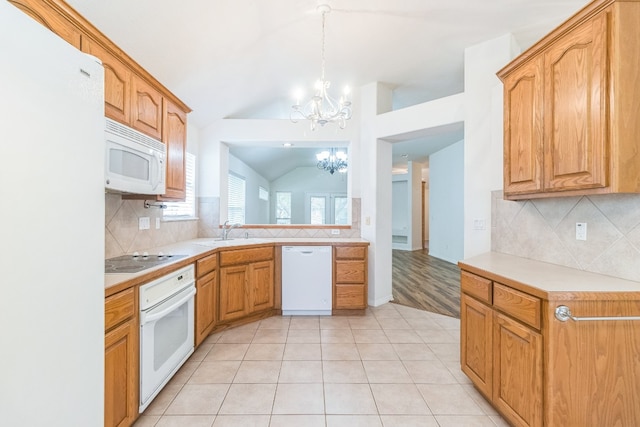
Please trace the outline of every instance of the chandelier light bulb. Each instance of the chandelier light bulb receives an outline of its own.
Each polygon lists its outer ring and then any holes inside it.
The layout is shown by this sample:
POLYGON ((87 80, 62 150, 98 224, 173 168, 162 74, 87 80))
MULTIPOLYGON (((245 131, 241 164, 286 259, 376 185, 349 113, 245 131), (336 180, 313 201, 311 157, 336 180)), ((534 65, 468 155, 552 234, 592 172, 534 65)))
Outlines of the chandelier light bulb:
POLYGON ((325 150, 316 154, 316 157, 318 161, 317 165, 318 169, 328 171, 332 175, 336 172, 345 173, 348 167, 347 158, 346 152, 342 151, 336 151, 333 147, 330 151, 325 150))

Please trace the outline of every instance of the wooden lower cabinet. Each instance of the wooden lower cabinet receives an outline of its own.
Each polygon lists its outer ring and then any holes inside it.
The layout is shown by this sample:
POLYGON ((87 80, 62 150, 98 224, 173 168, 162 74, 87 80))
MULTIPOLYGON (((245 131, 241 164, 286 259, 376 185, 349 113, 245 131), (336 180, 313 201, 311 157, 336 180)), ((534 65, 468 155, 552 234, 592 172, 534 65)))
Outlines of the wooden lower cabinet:
POLYGON ((476 386, 486 397, 491 398, 493 390, 493 357, 493 310, 485 304, 465 294, 461 295, 461 369, 467 376, 471 378, 476 386))
POLYGON ((237 319, 243 317, 249 313, 247 289, 247 265, 236 266, 222 267, 220 270, 220 320, 225 321, 237 319))
POLYGON ((273 308, 274 306, 274 261, 263 261, 254 263, 249 266, 249 282, 250 286, 249 293, 249 308, 250 312, 255 312, 273 308))
POLYGON ((493 357, 493 391, 492 400, 497 409, 502 413, 516 426, 542 426, 542 399, 543 395, 542 384, 542 340, 540 334, 505 315, 495 312, 494 316, 493 357))
POLYGON ((195 345, 198 346, 209 334, 212 329, 215 325, 215 309, 217 285, 217 271, 213 271, 196 280, 196 316, 195 345))
POLYGON ((220 253, 220 266, 219 317, 221 322, 240 319, 251 314, 272 309, 274 308, 275 294, 274 261, 274 247, 260 247, 259 248, 243 249, 224 251, 220 253))
POLYGON ((136 289, 131 288, 106 298, 105 303, 105 402, 104 427, 130 427, 138 417, 139 397, 139 329, 138 325, 136 289))
POLYGON ((216 253, 202 257, 196 261, 196 284, 195 307, 195 347, 199 346, 202 342, 211 332, 215 326, 217 309, 216 309, 218 286, 218 270, 217 255, 216 253))
POLYGON ((464 270, 461 275, 461 369, 469 377, 476 388, 482 393, 512 426, 578 427, 587 426, 640 426, 640 373, 638 356, 640 348, 640 291, 601 292, 575 291, 558 293, 537 290, 530 285, 516 289, 498 281, 506 280, 503 272, 494 273, 483 270, 485 278, 464 270), (580 320, 562 320, 556 317, 555 311, 558 306, 569 306, 572 315, 580 320))
POLYGON ((542 383, 542 340, 540 332, 523 323, 523 319, 536 325, 535 316, 540 317, 540 300, 532 296, 528 299, 524 299, 522 293, 514 290, 508 291, 505 286, 463 271, 461 275, 461 369, 472 381, 476 387, 502 414, 514 426, 542 426, 542 400, 543 396, 542 383), (497 307, 512 314, 514 318, 500 311, 497 307), (522 300, 533 303, 530 305, 522 304, 522 300), (505 301, 512 303, 512 308, 505 301))
POLYGON ((368 305, 368 281, 367 276, 368 270, 367 257, 368 247, 363 245, 341 245, 334 247, 333 292, 333 310, 364 310, 368 305))

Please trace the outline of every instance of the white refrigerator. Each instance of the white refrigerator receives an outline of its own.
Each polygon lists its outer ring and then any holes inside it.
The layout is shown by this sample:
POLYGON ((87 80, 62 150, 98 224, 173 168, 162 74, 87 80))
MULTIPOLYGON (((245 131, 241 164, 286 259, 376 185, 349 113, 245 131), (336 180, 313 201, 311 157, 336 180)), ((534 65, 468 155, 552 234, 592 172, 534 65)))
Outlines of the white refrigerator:
POLYGON ((0 1, 0 392, 0 426, 102 426, 104 418, 104 141, 103 69, 96 59, 83 54, 7 2, 0 1))

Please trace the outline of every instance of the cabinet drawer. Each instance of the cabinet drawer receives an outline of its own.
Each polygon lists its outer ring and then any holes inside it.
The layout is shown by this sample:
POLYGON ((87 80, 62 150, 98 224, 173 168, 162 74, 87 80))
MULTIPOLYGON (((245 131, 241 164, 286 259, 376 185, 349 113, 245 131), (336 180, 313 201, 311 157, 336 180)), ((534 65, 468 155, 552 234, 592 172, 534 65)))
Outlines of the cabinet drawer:
POLYGON ((335 255, 336 259, 365 259, 367 247, 363 246, 336 246, 335 249, 335 255))
POLYGON ((491 304, 492 288, 492 284, 491 280, 463 271, 461 273, 461 287, 462 291, 486 303, 491 304))
POLYGON ((365 284, 365 263, 362 261, 348 261, 340 260, 335 262, 336 273, 336 283, 354 283, 365 284))
POLYGON ((208 273, 214 270, 217 266, 217 254, 214 254, 201 258, 196 261, 196 274, 198 278, 203 276, 208 273))
POLYGON ((224 251, 220 253, 220 266, 253 262, 273 259, 273 247, 258 247, 260 248, 240 249, 241 250, 224 251))
POLYGON ((493 292, 493 307, 537 329, 540 329, 541 307, 541 299, 497 283, 495 282, 493 292))
POLYGON ((134 316, 136 311, 135 296, 135 288, 130 288, 121 292, 120 292, 105 299, 105 331, 114 327, 124 321, 134 316))
POLYGON ((366 308, 367 305, 365 287, 364 285, 337 285, 335 288, 336 295, 335 296, 335 309, 359 309, 366 308))

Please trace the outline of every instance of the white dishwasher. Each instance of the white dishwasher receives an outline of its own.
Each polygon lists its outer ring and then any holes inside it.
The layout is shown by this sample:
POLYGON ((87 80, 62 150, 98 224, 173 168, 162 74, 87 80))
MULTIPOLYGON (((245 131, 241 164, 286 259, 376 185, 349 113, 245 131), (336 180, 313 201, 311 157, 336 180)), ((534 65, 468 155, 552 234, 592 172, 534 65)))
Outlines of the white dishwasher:
POLYGON ((332 246, 283 246, 282 251, 282 315, 331 315, 332 311, 332 246))

